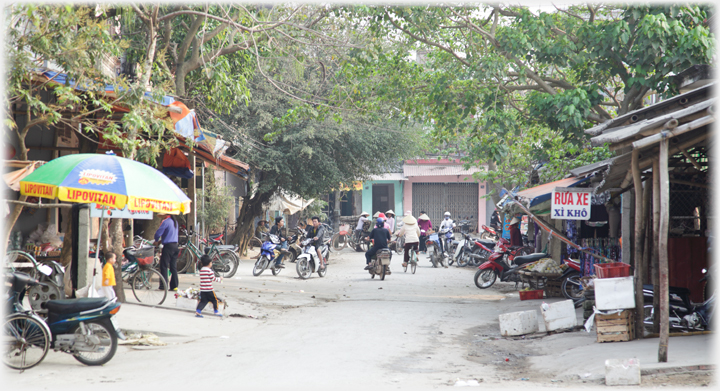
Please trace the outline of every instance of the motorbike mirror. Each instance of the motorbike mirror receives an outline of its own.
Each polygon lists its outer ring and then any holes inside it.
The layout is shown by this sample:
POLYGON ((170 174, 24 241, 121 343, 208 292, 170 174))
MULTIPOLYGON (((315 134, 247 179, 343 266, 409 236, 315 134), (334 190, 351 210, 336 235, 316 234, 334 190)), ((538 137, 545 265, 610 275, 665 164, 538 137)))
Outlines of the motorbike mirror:
POLYGON ((702 270, 702 274, 706 274, 707 273, 707 269, 703 268, 702 270))
POLYGON ((38 265, 37 269, 42 273, 48 276, 50 276, 52 273, 52 269, 50 266, 43 264, 39 265, 38 265))

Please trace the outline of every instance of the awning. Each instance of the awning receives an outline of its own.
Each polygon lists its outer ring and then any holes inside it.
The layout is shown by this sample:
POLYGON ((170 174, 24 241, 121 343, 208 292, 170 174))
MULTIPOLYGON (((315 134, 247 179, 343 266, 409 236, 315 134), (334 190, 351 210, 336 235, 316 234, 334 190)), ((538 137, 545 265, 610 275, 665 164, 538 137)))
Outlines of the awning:
POLYGON ((404 173, 386 173, 384 174, 378 175, 374 175, 370 176, 370 180, 374 181, 387 180, 407 180, 407 178, 402 174, 404 173))
POLYGON ((4 165, 11 168, 19 168, 19 169, 3 174, 3 179, 9 188, 15 191, 20 191, 20 181, 39 167, 46 163, 45 161, 27 161, 11 160, 5 162, 4 165))
POLYGON ((537 210, 537 207, 546 202, 548 203, 547 208, 549 211, 549 204, 553 190, 557 187, 573 187, 588 180, 590 178, 580 178, 573 177, 551 182, 518 192, 516 196, 529 200, 529 206, 531 210, 537 210))
POLYGON ((312 203, 314 199, 307 200, 281 192, 279 194, 275 194, 270 200, 267 207, 268 210, 275 210, 283 212, 283 213, 292 215, 304 209, 312 203))
POLYGON ((431 176, 459 175, 468 176, 472 176, 473 173, 480 172, 480 168, 473 167, 469 169, 464 169, 462 165, 457 164, 453 165, 441 165, 419 164, 419 165, 403 164, 403 173, 404 177, 431 176))

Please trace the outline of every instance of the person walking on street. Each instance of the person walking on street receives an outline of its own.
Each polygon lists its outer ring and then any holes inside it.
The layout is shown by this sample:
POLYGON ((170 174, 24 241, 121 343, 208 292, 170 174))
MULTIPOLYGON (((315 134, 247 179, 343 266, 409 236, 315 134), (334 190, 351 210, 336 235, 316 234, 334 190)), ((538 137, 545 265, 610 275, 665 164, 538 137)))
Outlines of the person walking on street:
POLYGON ((420 230, 417 224, 417 220, 411 215, 408 215, 403 218, 403 227, 395 234, 399 237, 404 236, 405 240, 404 249, 404 256, 403 267, 407 266, 408 261, 410 253, 409 254, 410 248, 417 251, 418 249, 420 230))
POLYGON ((393 210, 387 210, 389 211, 385 212, 386 218, 386 223, 387 223, 389 227, 388 229, 391 233, 395 231, 395 214, 393 210))
POLYGON ((378 217, 376 221, 376 226, 370 234, 367 240, 373 240, 373 244, 371 248, 365 253, 366 261, 366 266, 364 270, 369 270, 370 268, 371 258, 381 249, 388 248, 388 243, 391 239, 390 232, 384 227, 385 223, 382 218, 378 217))
POLYGON ((428 234, 432 229, 432 224, 428 215, 422 210, 418 219, 418 226, 420 230, 419 246, 421 253, 426 254, 427 252, 426 242, 427 240, 428 234))
POLYGON ((279 248, 280 254, 276 259, 274 267, 277 268, 284 268, 281 262, 288 248, 288 244, 286 236, 283 231, 284 221, 283 216, 279 216, 275 218, 275 224, 270 230, 270 235, 275 235, 279 238, 280 242, 279 248))
POLYGON ((212 260, 209 255, 205 254, 200 259, 202 267, 199 272, 200 276, 200 301, 196 309, 196 317, 202 318, 203 317, 201 313, 208 302, 212 303, 215 315, 222 316, 218 309, 218 300, 215 294, 212 283, 216 281, 222 282, 222 277, 215 277, 212 267, 212 260))
MULTIPOLYGON (((168 267, 170 271, 169 291, 177 291, 179 283, 177 269, 177 257, 179 252, 178 245, 178 223, 172 215, 166 215, 164 219, 154 236, 155 241, 153 245, 157 245, 160 241, 163 245, 160 262, 160 270, 161 276, 165 279, 168 275, 168 267)), ((165 290, 162 279, 159 289, 165 290)))
POLYGON ((102 272, 102 284, 101 291, 104 296, 110 299, 116 298, 114 287, 116 284, 114 266, 116 262, 116 254, 111 252, 106 252, 105 257, 106 263, 103 267, 102 272))

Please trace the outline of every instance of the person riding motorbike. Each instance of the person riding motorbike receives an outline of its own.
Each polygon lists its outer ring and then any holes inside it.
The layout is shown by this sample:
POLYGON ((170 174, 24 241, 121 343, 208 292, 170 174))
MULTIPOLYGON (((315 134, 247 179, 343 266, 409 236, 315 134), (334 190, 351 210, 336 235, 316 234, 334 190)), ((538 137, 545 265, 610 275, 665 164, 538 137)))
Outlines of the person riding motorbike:
POLYGON ((283 229, 284 224, 284 220, 282 216, 275 217, 275 225, 272 226, 269 233, 272 235, 276 235, 280 240, 279 251, 280 249, 280 255, 276 259, 275 268, 284 268, 281 262, 289 246, 286 236, 283 229))
POLYGON ((411 215, 406 215, 403 219, 403 227, 395 233, 399 237, 404 236, 405 240, 404 249, 404 260, 402 265, 405 267, 409 261, 410 249, 418 250, 419 238, 420 234, 420 230, 417 224, 417 220, 411 215))
POLYGON ((425 254, 427 252, 427 248, 426 244, 428 233, 432 228, 432 224, 428 215, 423 211, 421 211, 419 216, 417 220, 418 220, 418 224, 420 231, 420 244, 419 246, 421 253, 425 254))
MULTIPOLYGON (((442 231, 444 229, 448 229, 450 232, 456 225, 452 219, 451 220, 451 216, 450 212, 446 211, 444 214, 444 219, 441 223, 438 231, 442 231)), ((444 247, 445 241, 447 240, 443 237, 439 237, 440 247, 440 252, 443 253, 445 252, 444 247)))
POLYGON ((322 257, 321 248, 325 234, 323 226, 320 225, 320 218, 317 216, 313 216, 311 220, 312 220, 312 225, 309 225, 306 231, 307 233, 306 238, 313 238, 313 245, 314 245, 319 259, 321 264, 319 268, 321 270, 326 267, 326 260, 322 257))
POLYGON ((492 213, 490 221, 490 226, 497 231, 498 233, 501 228, 499 214, 496 208, 492 213))
POLYGON ((358 223, 355 230, 356 240, 358 240, 362 237, 362 233, 365 221, 369 221, 368 217, 370 213, 363 211, 360 216, 358 223))
POLYGON ((366 260, 366 266, 364 270, 370 270, 371 266, 371 258, 381 249, 388 248, 388 243, 391 239, 390 232, 384 227, 385 223, 382 218, 378 217, 376 220, 376 226, 370 234, 367 240, 374 240, 373 245, 365 254, 366 260))

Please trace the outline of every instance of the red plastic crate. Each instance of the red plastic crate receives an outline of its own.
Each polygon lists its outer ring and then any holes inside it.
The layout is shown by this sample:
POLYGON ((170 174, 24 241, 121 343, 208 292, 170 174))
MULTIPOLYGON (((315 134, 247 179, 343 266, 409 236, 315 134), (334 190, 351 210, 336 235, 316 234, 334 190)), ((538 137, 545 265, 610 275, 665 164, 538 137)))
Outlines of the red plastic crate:
POLYGON ((520 300, 525 300, 542 299, 543 297, 543 290, 532 290, 530 291, 521 291, 519 292, 520 296, 520 300))
POLYGON ((594 265, 597 278, 605 278, 628 277, 630 270, 630 265, 620 262, 616 262, 612 263, 599 263, 594 265))

